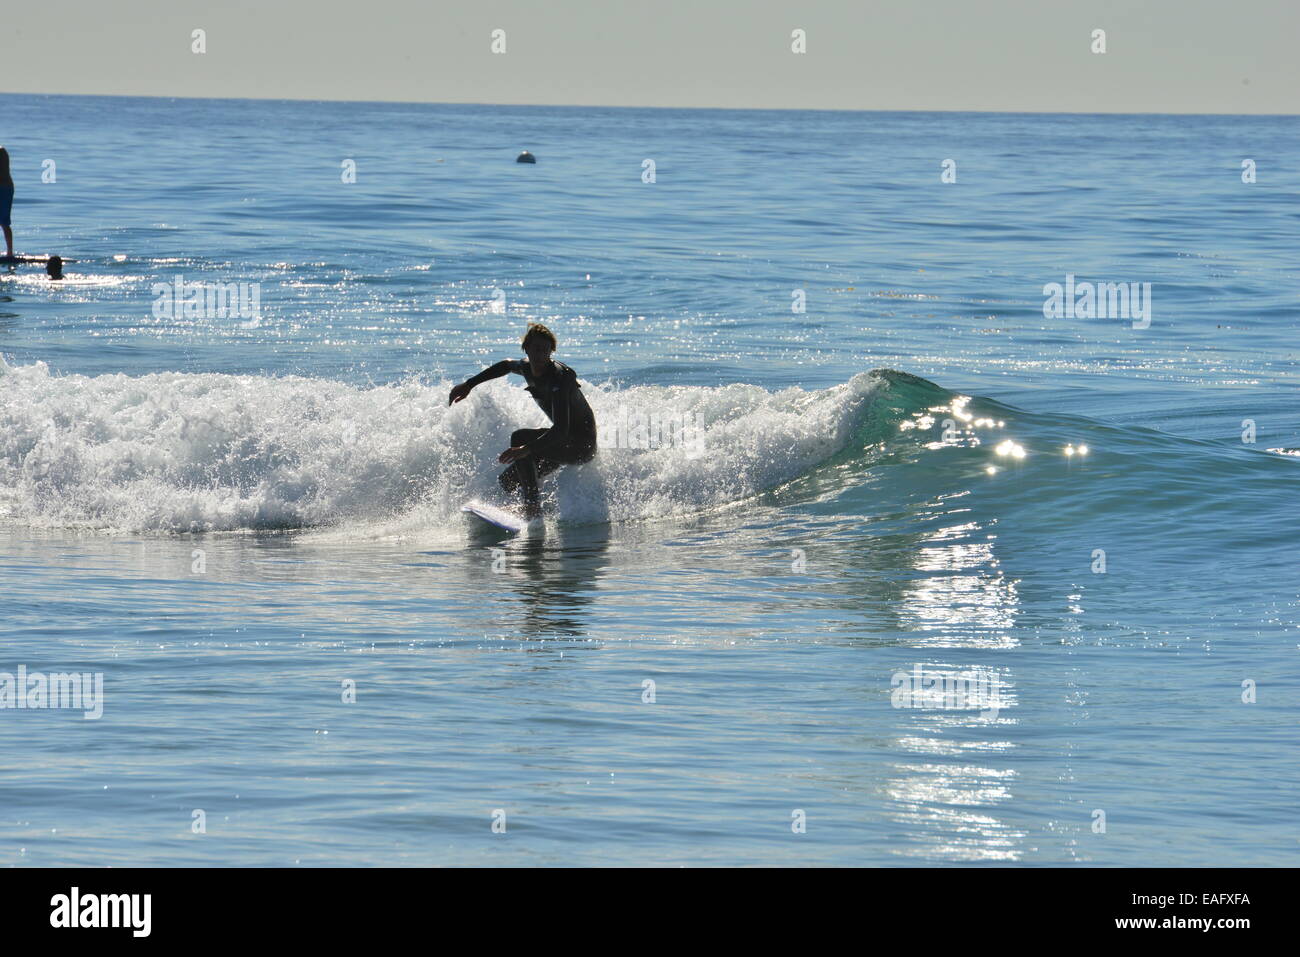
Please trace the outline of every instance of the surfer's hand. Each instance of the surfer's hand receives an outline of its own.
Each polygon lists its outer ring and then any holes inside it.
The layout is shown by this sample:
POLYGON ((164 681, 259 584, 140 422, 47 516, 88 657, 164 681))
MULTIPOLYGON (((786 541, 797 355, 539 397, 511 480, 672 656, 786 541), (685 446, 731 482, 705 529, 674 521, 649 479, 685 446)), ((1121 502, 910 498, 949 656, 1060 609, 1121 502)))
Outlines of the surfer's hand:
POLYGON ((470 394, 472 387, 469 383, 462 383, 455 386, 451 389, 448 404, 450 405, 463 399, 470 394))
POLYGON ((500 464, 509 464, 521 458, 525 457, 529 454, 525 448, 521 447, 512 447, 503 452, 499 457, 500 464))

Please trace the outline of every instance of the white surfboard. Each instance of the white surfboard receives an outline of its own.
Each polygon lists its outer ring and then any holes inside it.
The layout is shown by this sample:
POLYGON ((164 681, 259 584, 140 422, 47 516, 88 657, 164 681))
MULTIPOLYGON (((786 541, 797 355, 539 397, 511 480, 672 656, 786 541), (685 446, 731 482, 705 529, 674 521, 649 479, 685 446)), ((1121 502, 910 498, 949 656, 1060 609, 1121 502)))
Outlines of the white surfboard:
POLYGON ((462 511, 473 515, 485 522, 511 533, 516 534, 529 527, 530 522, 518 514, 493 505, 474 500, 462 506, 462 511))

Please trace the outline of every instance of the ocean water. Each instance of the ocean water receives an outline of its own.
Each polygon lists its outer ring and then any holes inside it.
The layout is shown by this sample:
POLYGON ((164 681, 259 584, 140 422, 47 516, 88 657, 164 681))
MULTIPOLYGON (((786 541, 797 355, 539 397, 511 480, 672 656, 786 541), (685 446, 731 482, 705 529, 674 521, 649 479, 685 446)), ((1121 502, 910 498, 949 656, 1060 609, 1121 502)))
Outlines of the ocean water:
POLYGON ((0 270, 0 674, 102 673, 101 717, 73 708, 0 708, 0 862, 10 865, 1293 865, 1297 863, 1300 437, 1297 236, 1300 224, 1300 118, 633 110, 11 96, 0 96, 0 138, 14 157, 16 247, 73 259, 61 284, 31 265, 0 270), (491 382, 448 409, 448 387, 517 349, 526 320, 552 326, 606 433, 598 459, 548 480, 546 528, 509 540, 470 526, 459 505, 495 493, 496 457, 513 429, 545 424, 516 379, 491 382), (1044 316, 1047 283, 1149 282, 1146 317, 1044 316), (247 284, 242 315, 160 305, 181 283, 247 284))

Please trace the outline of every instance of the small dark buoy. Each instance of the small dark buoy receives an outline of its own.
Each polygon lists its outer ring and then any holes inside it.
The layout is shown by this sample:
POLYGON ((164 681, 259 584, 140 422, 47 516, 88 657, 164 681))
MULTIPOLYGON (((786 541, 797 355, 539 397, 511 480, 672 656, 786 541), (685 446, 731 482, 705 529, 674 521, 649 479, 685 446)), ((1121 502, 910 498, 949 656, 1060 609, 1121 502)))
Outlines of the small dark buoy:
POLYGON ((63 265, 63 261, 59 255, 51 255, 46 264, 48 277, 54 280, 59 280, 63 279, 63 275, 62 271, 63 265))
POLYGON ((519 154, 516 160, 517 163, 524 163, 535 164, 536 160, 533 154, 526 150, 519 154))

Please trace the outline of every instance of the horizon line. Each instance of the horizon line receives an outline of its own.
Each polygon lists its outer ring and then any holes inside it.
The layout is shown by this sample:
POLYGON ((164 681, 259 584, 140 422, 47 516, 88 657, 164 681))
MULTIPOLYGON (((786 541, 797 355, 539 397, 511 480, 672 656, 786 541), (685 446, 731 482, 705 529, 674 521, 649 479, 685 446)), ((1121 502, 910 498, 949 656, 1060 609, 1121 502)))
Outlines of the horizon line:
POLYGON ((229 97, 157 94, 51 93, 0 90, 0 96, 63 97, 95 97, 99 98, 296 103, 319 103, 395 105, 462 106, 559 109, 685 110, 723 112, 778 112, 987 114, 1064 116, 1298 117, 1300 111, 1285 113, 1263 112, 1227 113, 1180 111, 1171 112, 1108 110, 1088 111, 1070 110, 962 109, 930 109, 815 107, 699 106, 609 104, 561 104, 526 102, 497 103, 478 101, 448 101, 408 99, 318 99, 307 97, 229 97))

